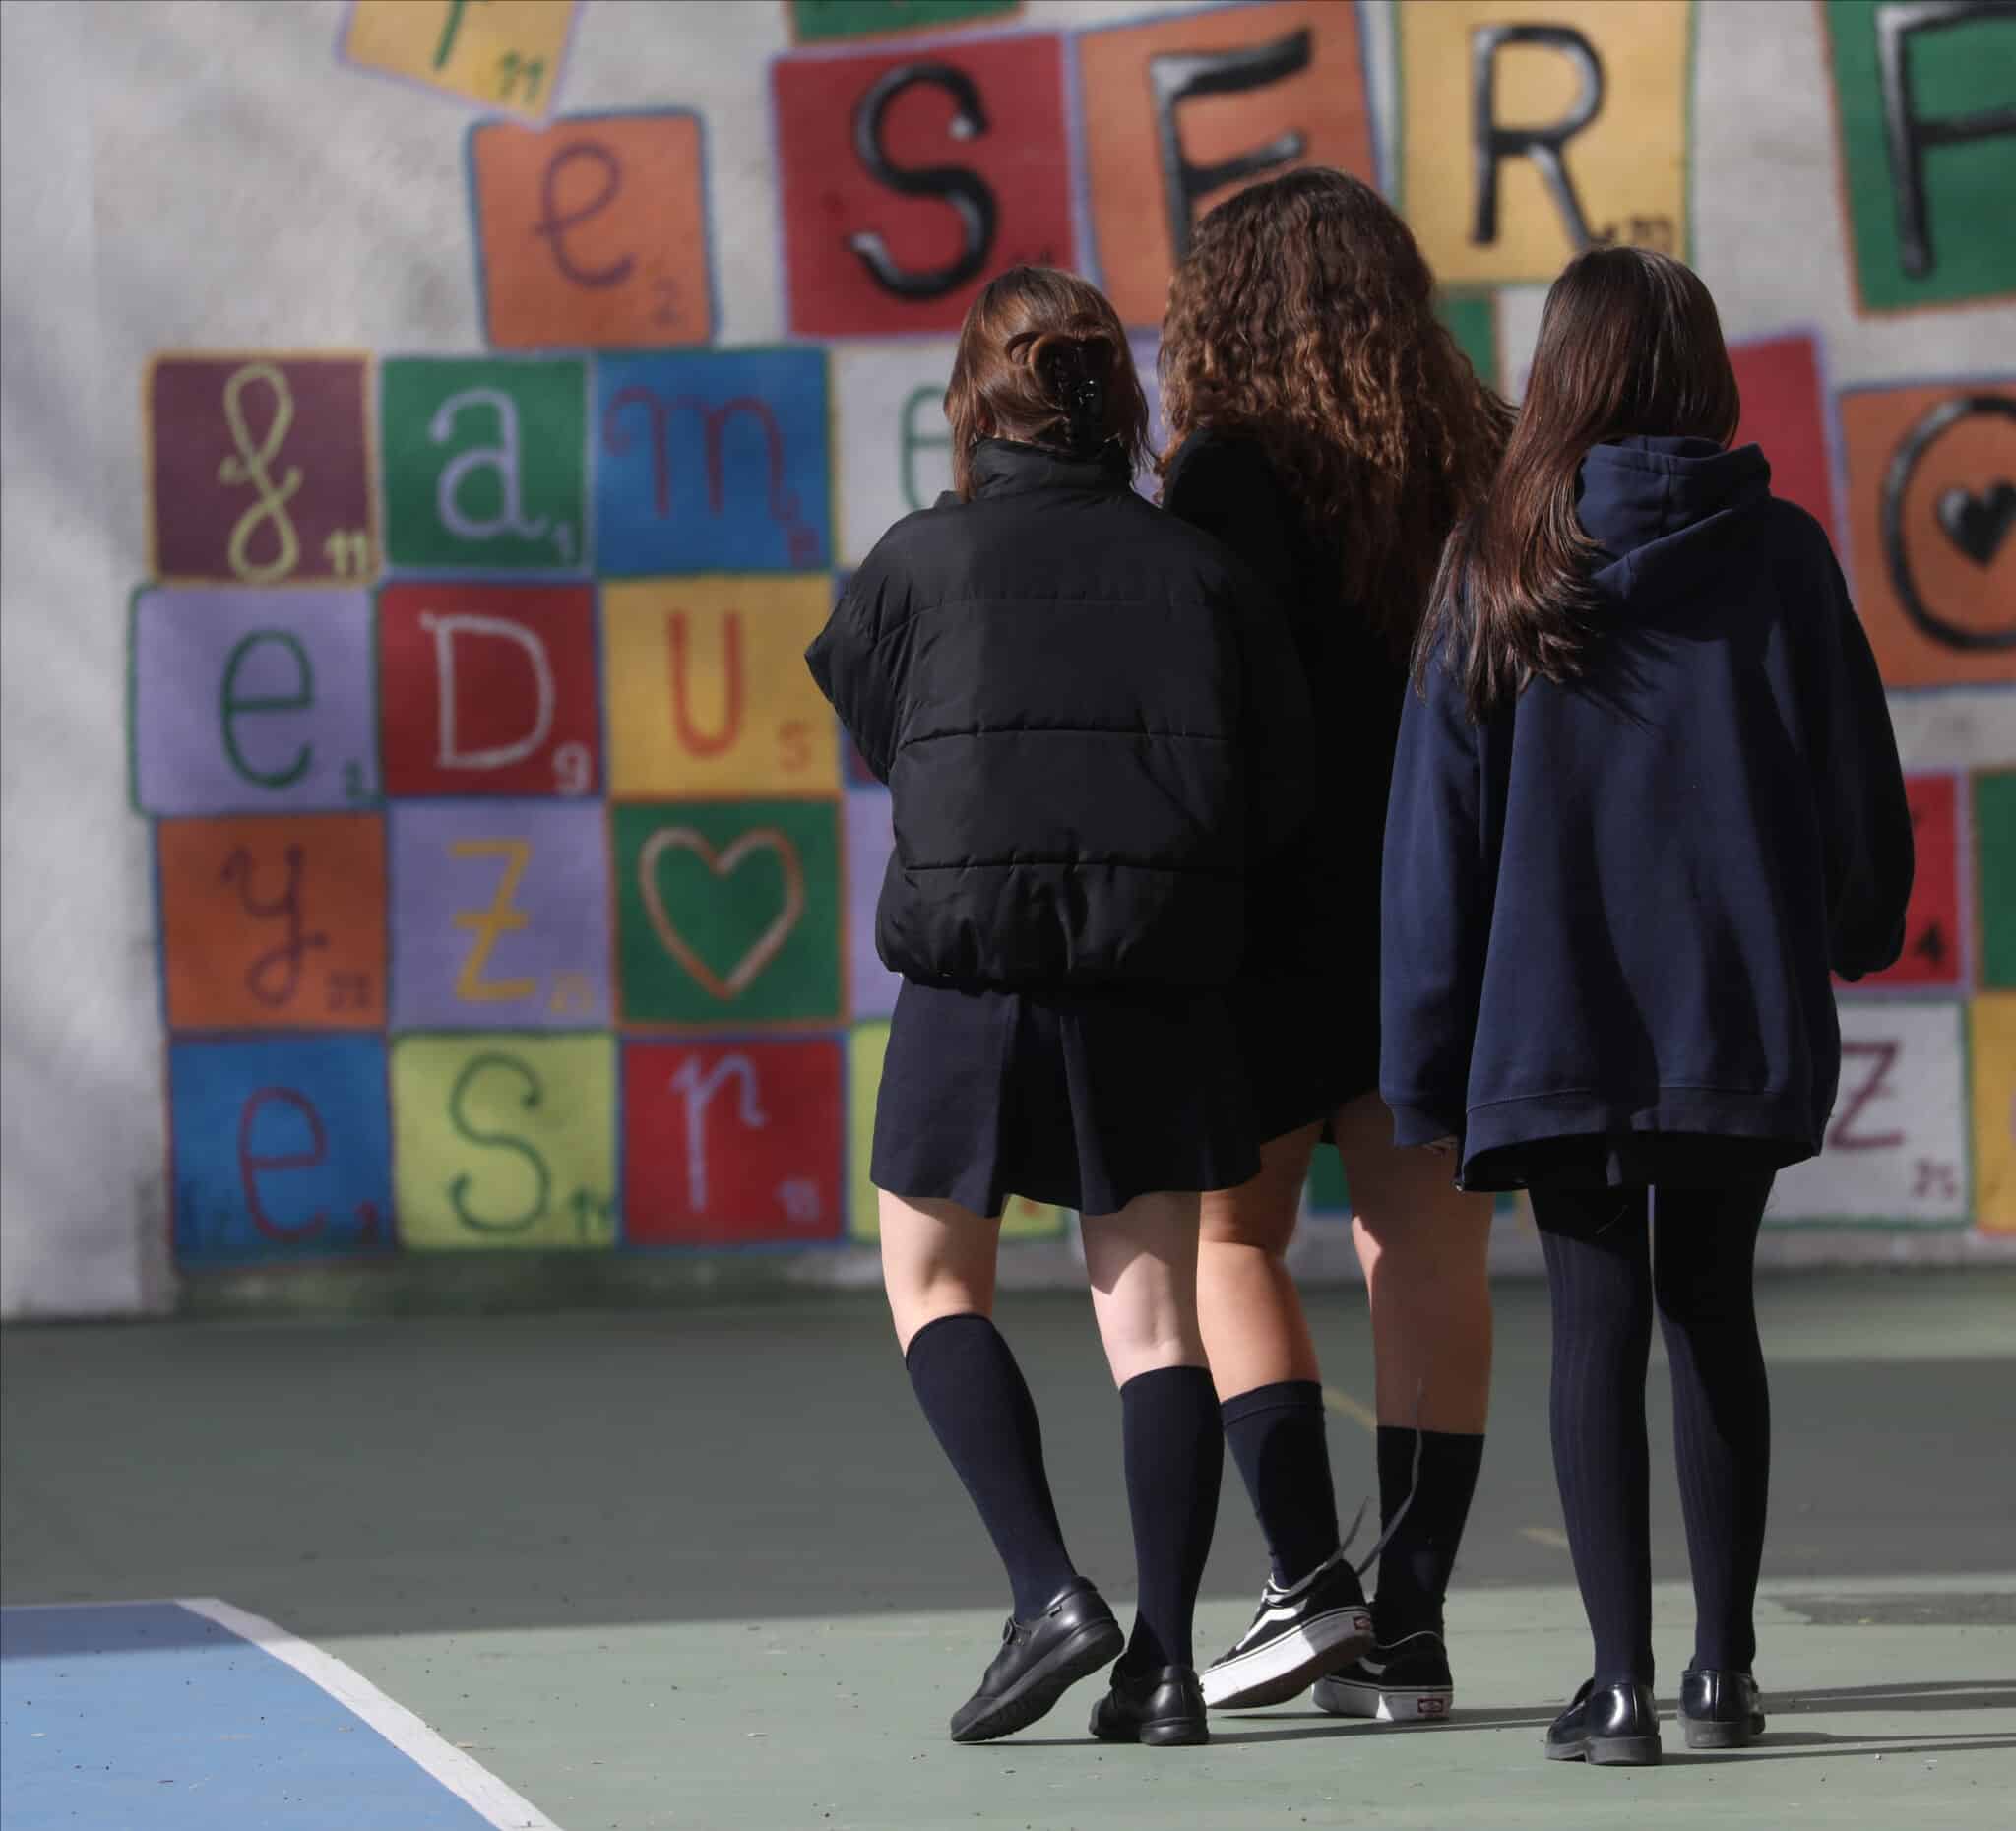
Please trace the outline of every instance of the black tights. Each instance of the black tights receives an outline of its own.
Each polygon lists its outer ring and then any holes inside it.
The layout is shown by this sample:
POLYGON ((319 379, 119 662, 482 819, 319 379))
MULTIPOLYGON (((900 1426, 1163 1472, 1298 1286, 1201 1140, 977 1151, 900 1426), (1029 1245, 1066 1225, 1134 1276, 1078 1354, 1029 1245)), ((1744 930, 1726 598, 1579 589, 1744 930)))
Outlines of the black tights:
POLYGON ((1658 1308, 1671 1368, 1676 1457, 1697 1611, 1694 1665, 1747 1673, 1754 1660, 1753 1606, 1764 1537, 1770 1453, 1768 1388, 1752 1297, 1754 1248, 1772 1179, 1763 1176, 1713 1189, 1533 1190, 1533 1206, 1545 1256, 1553 1315, 1550 1422, 1555 1465, 1573 1561, 1595 1642, 1597 1683, 1653 1682, 1646 1385, 1653 1308, 1658 1308))

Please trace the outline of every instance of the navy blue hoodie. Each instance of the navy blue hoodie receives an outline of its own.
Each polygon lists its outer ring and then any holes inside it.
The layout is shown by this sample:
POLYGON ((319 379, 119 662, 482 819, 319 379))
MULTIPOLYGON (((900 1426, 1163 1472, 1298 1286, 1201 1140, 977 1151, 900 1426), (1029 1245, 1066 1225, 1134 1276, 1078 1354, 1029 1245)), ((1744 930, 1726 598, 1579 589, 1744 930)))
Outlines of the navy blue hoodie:
POLYGON ((1914 862, 1911 822, 1883 686, 1825 534, 1805 511, 1772 496, 1760 450, 1646 436, 1593 449, 1582 466, 1579 519, 1600 548, 1601 630, 1583 675, 1563 686, 1540 680, 1478 726, 1468 722, 1461 684, 1435 657, 1424 698, 1409 695, 1395 767, 1384 849, 1381 1088, 1403 1146, 1457 1136, 1466 1186, 1503 1189, 1556 1170, 1565 1145, 1611 1183, 1667 1178, 1645 1167, 1662 1149, 1734 1140, 1754 1167, 1787 1164, 1817 1153, 1837 1090, 1841 1044, 1828 970, 1856 979, 1898 957, 1914 862))

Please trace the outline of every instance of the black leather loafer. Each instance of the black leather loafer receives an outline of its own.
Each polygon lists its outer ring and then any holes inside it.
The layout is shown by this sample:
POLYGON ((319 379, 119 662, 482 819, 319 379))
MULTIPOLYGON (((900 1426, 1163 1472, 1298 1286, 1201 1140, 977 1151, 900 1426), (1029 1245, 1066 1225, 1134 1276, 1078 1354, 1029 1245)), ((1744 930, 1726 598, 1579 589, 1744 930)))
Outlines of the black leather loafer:
POLYGON ((1757 1683, 1751 1673, 1694 1668, 1683 1673, 1678 1712, 1689 1749, 1726 1749, 1745 1747, 1765 1732, 1766 1720, 1757 1683))
POLYGON ((1593 1680, 1584 1682, 1572 1701, 1547 1730, 1544 1745, 1547 1760, 1582 1760, 1592 1765, 1656 1765, 1662 1761, 1662 1747, 1657 1711, 1650 1687, 1642 1684, 1616 1684, 1595 1687, 1593 1680))
POLYGON ((1191 1668, 1168 1666, 1126 1675, 1116 1667, 1108 1693, 1095 1705, 1090 1722, 1091 1734, 1101 1740, 1134 1742, 1158 1746, 1206 1744, 1209 1740, 1205 1696, 1198 1673, 1191 1668))
POLYGON ((1125 1639, 1109 1608, 1088 1580, 1078 1577, 1064 1587, 1040 1614, 1030 1620, 1008 1619, 1001 1648, 988 1667, 976 1691, 950 1719, 951 1737, 956 1742, 981 1742, 1012 1734, 1042 1718, 1069 1687, 1118 1656, 1125 1639))

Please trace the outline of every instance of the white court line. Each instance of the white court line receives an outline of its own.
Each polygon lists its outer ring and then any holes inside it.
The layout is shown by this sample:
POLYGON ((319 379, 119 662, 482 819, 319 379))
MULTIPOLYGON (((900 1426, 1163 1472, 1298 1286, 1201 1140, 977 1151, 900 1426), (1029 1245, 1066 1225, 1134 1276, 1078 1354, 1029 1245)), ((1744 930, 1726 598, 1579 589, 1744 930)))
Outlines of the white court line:
POLYGON ((560 1831, 553 1820, 344 1662, 266 1619, 215 1598, 181 1598, 176 1605, 210 1620, 296 1671, 369 1725, 408 1757, 501 1831, 560 1831))

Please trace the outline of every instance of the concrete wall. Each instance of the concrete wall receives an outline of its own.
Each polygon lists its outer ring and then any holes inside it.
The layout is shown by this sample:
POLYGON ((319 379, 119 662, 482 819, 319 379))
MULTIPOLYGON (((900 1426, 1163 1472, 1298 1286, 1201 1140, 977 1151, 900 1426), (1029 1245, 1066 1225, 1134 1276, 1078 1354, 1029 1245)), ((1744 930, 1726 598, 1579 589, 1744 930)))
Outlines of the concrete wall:
MULTIPOLYGON (((0 1309, 10 1316, 146 1311, 185 1294, 264 1304, 328 1291, 614 1292, 872 1276, 862 1154, 889 987, 864 938, 888 812, 854 775, 795 660, 846 568, 946 471, 933 400, 966 300, 958 195, 993 219, 979 262, 1049 257, 1099 276, 1152 347, 1182 201, 1160 155, 1151 57, 1273 45, 1264 81, 1174 105, 1192 166, 1298 134, 1300 154, 1377 175, 1415 221, 1476 359, 1517 390, 1546 282, 1572 248, 1569 212, 1524 157, 1503 161, 1496 221, 1480 234, 1471 58, 1477 32, 1508 22, 1556 30, 1496 53, 1497 123, 1570 121, 1592 70, 1603 94, 1563 156, 1585 230, 1684 251, 1715 287, 1779 482, 1832 527, 1888 679, 1919 811, 1923 882, 1905 965, 1843 1002, 1849 1065, 1829 1153, 1783 1179, 1772 1251, 1781 1258, 1978 1256, 2016 1230, 2016 138, 1924 150, 1918 192, 1882 122, 1877 15, 1858 0, 1495 0, 1186 8, 1099 0, 685 0, 674 6, 557 0, 14 0, 0 12, 4 197, 4 1053, 0 1309), (877 78, 892 79, 873 171, 855 126, 877 78)), ((1970 115, 2016 98, 2016 19, 2008 9, 1913 33, 1902 68, 1910 120, 1970 115)), ((1071 1275, 1064 1216, 1018 1213, 1011 1279, 1071 1275)), ((1315 1271, 1347 1263, 1333 1170, 1303 1251, 1315 1271)), ((1509 1213, 1505 1263, 1530 1256, 1509 1213)))

